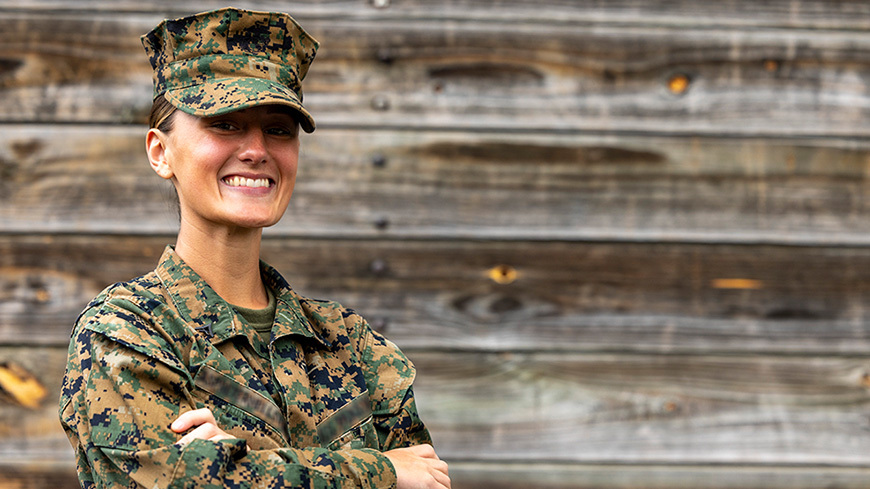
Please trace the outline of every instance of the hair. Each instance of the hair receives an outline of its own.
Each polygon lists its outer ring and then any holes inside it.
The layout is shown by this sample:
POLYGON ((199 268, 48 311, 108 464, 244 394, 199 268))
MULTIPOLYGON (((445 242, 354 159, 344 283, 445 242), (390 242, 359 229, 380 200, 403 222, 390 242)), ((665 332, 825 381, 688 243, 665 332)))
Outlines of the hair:
POLYGON ((149 128, 155 128, 165 133, 170 132, 172 128, 173 116, 178 109, 170 103, 162 93, 154 99, 149 116, 149 128))

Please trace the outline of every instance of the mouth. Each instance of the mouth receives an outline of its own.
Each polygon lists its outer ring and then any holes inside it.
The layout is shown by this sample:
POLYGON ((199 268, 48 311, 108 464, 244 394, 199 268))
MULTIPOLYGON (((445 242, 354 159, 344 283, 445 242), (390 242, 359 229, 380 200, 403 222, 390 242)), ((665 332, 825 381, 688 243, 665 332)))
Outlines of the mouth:
POLYGON ((270 178, 255 178, 255 179, 238 176, 229 176, 222 179, 223 183, 231 187, 237 187, 260 188, 272 186, 274 183, 270 178))

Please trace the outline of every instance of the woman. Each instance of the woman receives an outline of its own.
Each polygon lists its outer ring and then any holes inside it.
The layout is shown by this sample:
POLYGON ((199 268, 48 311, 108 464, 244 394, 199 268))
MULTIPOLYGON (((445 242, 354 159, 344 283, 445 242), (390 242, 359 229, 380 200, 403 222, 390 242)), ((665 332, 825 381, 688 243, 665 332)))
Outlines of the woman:
POLYGON ((438 459, 415 407, 412 388, 414 368, 394 345, 370 329, 362 317, 338 304, 307 299, 296 294, 278 272, 259 260, 262 228, 275 224, 285 213, 295 182, 299 150, 299 127, 313 132, 315 122, 301 103, 301 81, 315 55, 317 43, 287 14, 224 9, 164 22, 142 38, 154 69, 155 99, 145 145, 151 166, 160 177, 171 180, 177 190, 181 220, 176 246, 167 248, 154 271, 131 281, 110 286, 89 304, 74 326, 60 404, 61 421, 76 452, 79 477, 83 487, 361 487, 438 488, 451 487, 446 464, 438 459))

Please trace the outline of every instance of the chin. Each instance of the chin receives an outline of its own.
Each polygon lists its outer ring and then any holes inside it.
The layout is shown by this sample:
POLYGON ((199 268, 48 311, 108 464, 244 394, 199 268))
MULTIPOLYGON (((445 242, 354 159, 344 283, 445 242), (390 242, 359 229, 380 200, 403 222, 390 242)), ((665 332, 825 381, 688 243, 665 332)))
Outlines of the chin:
POLYGON ((254 229, 259 228, 266 228, 270 227, 274 225, 279 221, 275 220, 251 220, 249 221, 239 222, 235 223, 241 227, 254 229))
POLYGON ((266 228, 274 225, 281 219, 273 216, 241 216, 232 220, 232 223, 237 226, 247 228, 266 228))

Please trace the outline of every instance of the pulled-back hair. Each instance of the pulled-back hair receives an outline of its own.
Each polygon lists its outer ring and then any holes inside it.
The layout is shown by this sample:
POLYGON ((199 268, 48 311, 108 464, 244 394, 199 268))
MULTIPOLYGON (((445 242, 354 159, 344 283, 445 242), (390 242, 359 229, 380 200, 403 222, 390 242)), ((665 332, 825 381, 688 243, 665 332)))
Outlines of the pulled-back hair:
POLYGON ((155 128, 167 134, 172 128, 172 122, 174 113, 178 110, 176 107, 169 103, 162 93, 154 99, 149 116, 149 128, 155 128))

